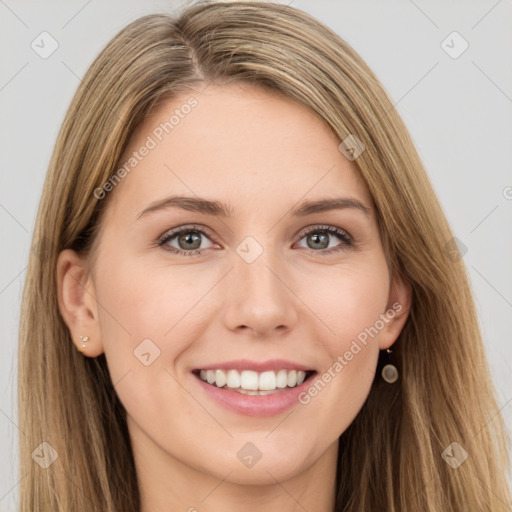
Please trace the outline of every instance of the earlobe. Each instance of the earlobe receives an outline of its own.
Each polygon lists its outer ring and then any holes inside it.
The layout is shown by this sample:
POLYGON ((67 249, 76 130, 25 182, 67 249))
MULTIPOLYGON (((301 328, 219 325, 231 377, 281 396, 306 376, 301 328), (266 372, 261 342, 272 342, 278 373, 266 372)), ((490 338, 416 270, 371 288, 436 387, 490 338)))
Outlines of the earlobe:
POLYGON ((60 253, 57 262, 57 280, 59 309, 64 320, 69 329, 72 340, 76 347, 87 356, 95 357, 101 354, 103 350, 97 305, 94 286, 91 277, 86 274, 86 261, 73 250, 67 249, 60 253))
POLYGON ((395 275, 391 283, 385 315, 385 327, 381 332, 379 338, 379 347, 381 350, 388 349, 395 342, 403 328, 409 315, 412 299, 412 288, 410 283, 405 278, 395 275))

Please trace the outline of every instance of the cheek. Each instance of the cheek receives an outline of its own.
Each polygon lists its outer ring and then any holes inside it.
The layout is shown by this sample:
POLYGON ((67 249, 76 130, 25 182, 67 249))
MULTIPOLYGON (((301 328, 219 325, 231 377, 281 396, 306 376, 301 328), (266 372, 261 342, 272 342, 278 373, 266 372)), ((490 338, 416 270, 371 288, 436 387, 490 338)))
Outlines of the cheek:
POLYGON ((344 268, 337 278, 327 282, 317 281, 317 292, 310 296, 312 310, 318 311, 325 326, 325 333, 320 339, 319 352, 323 353, 322 364, 317 375, 299 401, 320 424, 329 425, 333 435, 339 435, 347 428, 362 406, 368 394, 373 381, 379 352, 378 340, 380 331, 385 324, 380 320, 384 314, 388 300, 389 286, 387 267, 384 259, 379 259, 370 264, 356 268, 344 268))
MULTIPOLYGON (((172 404, 172 409, 182 411, 180 418, 186 424, 193 421, 187 396, 174 377, 176 373, 175 366, 180 357, 201 334, 200 308, 193 308, 212 284, 196 287, 184 280, 185 272, 173 271, 173 278, 169 279, 170 270, 163 268, 150 268, 137 265, 135 259, 117 265, 109 271, 98 272, 97 298, 102 306, 99 310, 103 345, 110 374, 119 398, 128 412, 139 424, 146 424, 149 417, 151 422, 162 416, 162 404, 172 404)), ((202 411, 194 411, 197 416, 202 411)), ((162 429, 158 435, 164 435, 162 429)))
POLYGON ((185 325, 193 326, 194 306, 204 297, 215 282, 212 275, 198 278, 197 273, 186 266, 176 266, 171 269, 163 267, 151 267, 134 258, 130 262, 128 258, 111 269, 98 272, 99 284, 97 288, 98 300, 105 309, 101 324, 113 324, 115 329, 124 333, 122 337, 130 336, 134 340, 141 336, 146 337, 153 335, 160 339, 169 337, 174 327, 178 325, 181 330, 185 325), (187 321, 182 324, 181 319, 186 316, 187 321))
MULTIPOLYGON (((97 301, 101 305, 99 311, 103 345, 111 374, 114 382, 129 371, 134 378, 148 362, 153 367, 171 367, 193 340, 200 338, 202 330, 201 309, 198 304, 215 282, 212 277, 194 281, 194 273, 184 266, 172 268, 172 279, 168 268, 151 268, 136 264, 136 260, 120 262, 111 268, 98 269, 97 301)), ((144 379, 151 374, 146 371, 139 376, 144 379)))
POLYGON ((333 358, 349 349, 352 340, 379 321, 380 315, 384 313, 388 301, 389 287, 389 278, 386 264, 384 258, 377 258, 370 263, 363 265, 342 267, 339 272, 326 272, 325 277, 320 274, 310 278, 310 282, 303 288, 304 300, 313 312, 317 314, 324 326, 322 340, 327 351, 333 358))

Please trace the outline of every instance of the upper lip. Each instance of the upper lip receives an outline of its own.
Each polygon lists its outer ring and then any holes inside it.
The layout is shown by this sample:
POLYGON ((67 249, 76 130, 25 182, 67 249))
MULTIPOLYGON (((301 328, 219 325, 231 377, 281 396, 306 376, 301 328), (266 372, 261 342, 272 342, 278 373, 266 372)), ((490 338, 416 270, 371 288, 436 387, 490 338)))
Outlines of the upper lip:
POLYGON ((257 361, 245 359, 241 359, 237 360, 234 360, 210 364, 198 367, 194 370, 214 370, 218 369, 225 370, 236 370, 241 371, 246 370, 250 370, 258 372, 271 371, 271 370, 276 371, 284 369, 291 370, 314 371, 314 369, 292 361, 280 359, 275 359, 263 361, 257 361))

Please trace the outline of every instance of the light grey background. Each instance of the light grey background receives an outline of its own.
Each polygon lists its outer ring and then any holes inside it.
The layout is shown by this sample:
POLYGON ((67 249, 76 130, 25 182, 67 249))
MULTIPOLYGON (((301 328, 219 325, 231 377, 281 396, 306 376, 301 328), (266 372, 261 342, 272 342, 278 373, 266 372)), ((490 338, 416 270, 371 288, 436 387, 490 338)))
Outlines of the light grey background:
MULTIPOLYGON (((388 90, 412 135, 456 236, 468 250, 464 256, 474 291, 492 374, 497 387, 499 402, 511 436, 512 430, 512 59, 512 0, 460 2, 406 0, 352 1, 312 1, 294 0, 291 4, 312 14, 335 30, 361 54, 388 90), (440 43, 456 30, 470 45, 456 60, 447 54, 440 43)), ((139 16, 158 11, 172 11, 185 2, 169 1, 29 1, 0 0, 0 47, 2 62, 0 71, 1 133, 0 221, 1 225, 0 308, 1 315, 0 376, 0 512, 14 510, 18 482, 17 463, 16 351, 20 301, 32 231, 43 182, 57 133, 73 94, 86 69, 103 46, 125 25, 139 16), (30 46, 46 30, 58 43, 58 49, 46 59, 41 58, 30 46)), ((460 41, 452 36, 445 42, 455 51, 460 48, 460 41)))

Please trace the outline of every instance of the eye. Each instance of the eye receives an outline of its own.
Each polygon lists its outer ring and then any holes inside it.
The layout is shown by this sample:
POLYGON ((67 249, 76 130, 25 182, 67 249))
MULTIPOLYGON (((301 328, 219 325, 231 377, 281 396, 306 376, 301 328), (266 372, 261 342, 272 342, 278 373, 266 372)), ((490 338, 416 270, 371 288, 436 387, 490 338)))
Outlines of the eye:
POLYGON ((205 249, 201 239, 203 237, 209 237, 205 230, 196 226, 184 226, 167 233, 162 237, 158 243, 158 245, 164 247, 165 250, 174 253, 187 256, 192 256, 200 253, 205 249), (176 240, 177 247, 170 244, 175 238, 176 240))
POLYGON ((301 239, 306 238, 307 248, 315 252, 320 252, 324 254, 330 254, 345 250, 353 246, 354 243, 352 238, 345 230, 332 226, 317 226, 313 228, 301 233, 301 239), (337 246, 329 248, 330 241, 335 238, 337 238, 343 242, 337 246))
MULTIPOLYGON (((300 233, 301 240, 305 238, 307 241, 307 249, 313 252, 327 255, 348 249, 354 245, 353 239, 345 230, 332 226, 316 226, 300 233), (330 242, 337 237, 342 243, 337 246, 329 248, 330 242)), ((202 241, 203 237, 210 239, 209 233, 204 229, 195 225, 190 226, 183 226, 163 235, 158 242, 158 246, 163 247, 166 251, 177 254, 187 256, 200 255, 206 248, 202 241)))

